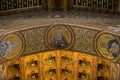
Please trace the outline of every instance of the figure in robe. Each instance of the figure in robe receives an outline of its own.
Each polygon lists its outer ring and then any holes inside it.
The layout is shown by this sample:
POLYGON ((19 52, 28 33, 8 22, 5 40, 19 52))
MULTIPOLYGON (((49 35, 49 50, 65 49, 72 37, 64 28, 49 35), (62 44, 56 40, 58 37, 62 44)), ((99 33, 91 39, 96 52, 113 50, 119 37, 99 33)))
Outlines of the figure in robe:
POLYGON ((119 44, 117 40, 110 40, 107 45, 107 49, 109 53, 111 53, 113 57, 116 57, 118 55, 119 51, 119 44))
POLYGON ((113 39, 114 40, 109 40, 107 44, 106 43, 102 43, 102 46, 107 49, 108 52, 111 57, 117 57, 118 54, 120 50, 119 46, 119 42, 117 40, 113 39))
POLYGON ((9 54, 10 54, 12 50, 18 46, 18 43, 14 42, 16 43, 13 43, 9 41, 5 41, 7 40, 0 42, 0 55, 4 57, 5 57, 9 54))
POLYGON ((67 47, 68 46, 68 42, 67 42, 65 37, 63 36, 62 31, 61 29, 57 29, 56 34, 53 38, 51 42, 51 46, 57 49, 63 49, 67 47))

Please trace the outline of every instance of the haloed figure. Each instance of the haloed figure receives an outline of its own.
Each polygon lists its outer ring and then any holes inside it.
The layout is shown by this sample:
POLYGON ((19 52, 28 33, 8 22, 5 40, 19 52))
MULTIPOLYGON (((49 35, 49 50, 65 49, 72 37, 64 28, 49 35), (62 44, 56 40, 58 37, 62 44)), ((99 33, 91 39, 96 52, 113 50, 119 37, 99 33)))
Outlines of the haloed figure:
POLYGON ((9 54, 10 54, 12 50, 18 46, 18 43, 16 42, 12 43, 14 42, 6 41, 7 40, 0 42, 0 55, 4 57, 5 57, 9 54))
POLYGON ((67 47, 68 45, 68 43, 62 33, 62 30, 61 29, 57 29, 56 34, 53 38, 52 42, 51 43, 52 47, 59 49, 62 49, 67 47))
POLYGON ((111 53, 113 57, 116 57, 119 52, 119 44, 117 40, 110 40, 107 45, 107 49, 109 53, 111 53))

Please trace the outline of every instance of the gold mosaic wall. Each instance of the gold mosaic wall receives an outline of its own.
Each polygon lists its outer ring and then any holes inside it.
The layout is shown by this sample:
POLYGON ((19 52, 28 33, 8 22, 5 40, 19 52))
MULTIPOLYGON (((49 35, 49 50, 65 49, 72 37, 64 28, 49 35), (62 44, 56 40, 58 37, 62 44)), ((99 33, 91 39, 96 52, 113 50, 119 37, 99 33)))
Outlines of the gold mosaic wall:
POLYGON ((82 28, 78 27, 74 27, 73 29, 74 31, 76 36, 75 37, 75 42, 73 48, 75 50, 79 50, 79 49, 83 52, 87 52, 88 54, 88 52, 92 54, 96 55, 98 54, 95 54, 94 46, 93 45, 94 41, 94 37, 97 33, 98 31, 90 29, 84 28, 80 27, 82 28))
POLYGON ((118 80, 120 79, 119 74, 120 76, 120 65, 118 64, 112 63, 109 61, 104 59, 78 52, 65 51, 61 50, 57 50, 55 51, 44 52, 37 54, 35 54, 19 58, 19 59, 8 61, 8 62, 1 65, 0 66, 0 71, 3 73, 0 73, 0 76, 1 80, 118 80))
POLYGON ((87 28, 80 26, 76 26, 64 24, 57 24, 53 25, 50 25, 31 28, 20 30, 6 34, 7 33, 2 33, 4 34, 0 36, 0 63, 5 62, 12 59, 16 59, 19 57, 25 56, 26 55, 30 55, 36 53, 48 51, 55 50, 65 50, 82 52, 86 54, 94 55, 97 56, 111 60, 109 61, 120 63, 120 54, 119 56, 120 50, 120 35, 116 33, 111 33, 110 31, 106 31, 106 32, 99 29, 87 28))

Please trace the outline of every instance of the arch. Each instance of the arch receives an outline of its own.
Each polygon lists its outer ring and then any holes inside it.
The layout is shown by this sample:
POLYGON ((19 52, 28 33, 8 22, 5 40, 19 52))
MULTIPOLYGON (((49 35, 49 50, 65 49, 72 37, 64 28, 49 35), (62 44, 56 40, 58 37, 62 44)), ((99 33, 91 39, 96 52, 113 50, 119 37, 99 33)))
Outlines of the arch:
MULTIPOLYGON (((4 34, 0 37, 5 36, 9 36, 10 34, 14 34, 19 33, 20 37, 24 43, 23 44, 23 49, 22 54, 19 55, 19 57, 32 54, 34 53, 47 51, 56 50, 65 50, 74 51, 83 52, 87 54, 94 55, 96 56, 105 58, 113 62, 115 62, 119 63, 120 60, 118 59, 120 58, 119 55, 120 51, 118 50, 117 55, 118 56, 113 56, 112 59, 104 55, 102 51, 101 53, 100 50, 103 48, 105 51, 107 48, 107 43, 108 41, 113 39, 117 41, 118 41, 118 46, 119 44, 119 35, 118 35, 115 33, 108 32, 106 29, 106 31, 102 31, 102 29, 92 28, 85 26, 80 25, 66 24, 52 24, 52 25, 32 27, 19 30, 15 31, 13 31, 6 33, 2 33, 4 34), (111 39, 104 38, 106 37, 110 38, 111 39), (104 41, 101 40, 103 37, 104 41), (54 35, 58 33, 60 34, 56 35, 54 35), (99 44, 100 42, 100 46, 99 44), (107 34, 109 35, 106 35, 107 34), (105 34, 105 37, 104 36, 105 34), (104 43, 106 44, 103 44, 104 43)), ((4 60, 2 54, 0 58, 1 62, 9 60, 10 59, 5 58, 4 60)), ((5 40, 1 38, 0 41, 1 44, 3 40, 5 40)), ((14 58, 17 58, 18 56, 17 57, 15 56, 14 58)), ((110 53, 106 51, 108 54, 110 53)), ((118 47, 117 49, 119 49, 119 46, 118 47)))

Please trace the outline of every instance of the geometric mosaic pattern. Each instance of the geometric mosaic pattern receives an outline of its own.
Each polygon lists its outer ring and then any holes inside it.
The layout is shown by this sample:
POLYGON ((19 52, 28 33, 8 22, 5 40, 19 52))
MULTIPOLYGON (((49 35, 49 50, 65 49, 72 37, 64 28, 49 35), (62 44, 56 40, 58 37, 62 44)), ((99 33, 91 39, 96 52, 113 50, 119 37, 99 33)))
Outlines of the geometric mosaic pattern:
POLYGON ((44 28, 36 28, 28 30, 27 30, 20 33, 24 36, 25 40, 25 49, 23 53, 23 55, 30 54, 31 53, 35 53, 41 51, 46 50, 46 48, 44 42, 44 28))
POLYGON ((73 28, 75 35, 75 42, 73 47, 73 51, 74 50, 80 51, 88 53, 88 51, 90 55, 90 53, 96 55, 98 54, 95 54, 94 45, 93 47, 94 38, 98 31, 97 31, 90 29, 77 27, 73 27, 73 28))

